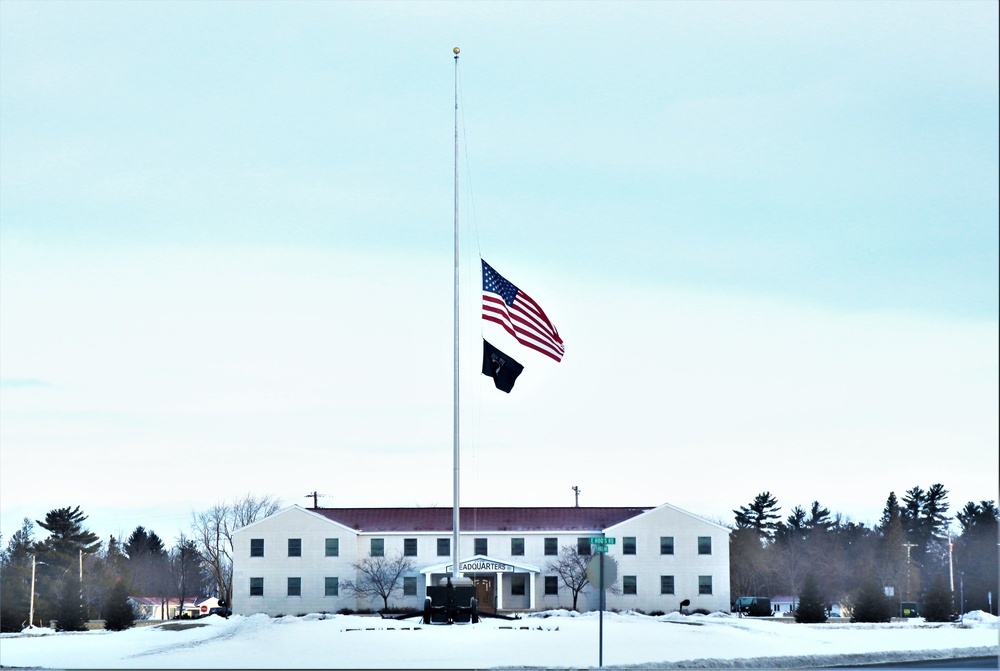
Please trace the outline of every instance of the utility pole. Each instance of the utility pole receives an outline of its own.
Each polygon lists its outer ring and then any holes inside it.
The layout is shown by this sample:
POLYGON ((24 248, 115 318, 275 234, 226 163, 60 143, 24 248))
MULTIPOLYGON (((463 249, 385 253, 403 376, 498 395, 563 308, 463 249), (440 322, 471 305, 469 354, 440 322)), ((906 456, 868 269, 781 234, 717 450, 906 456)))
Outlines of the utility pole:
POLYGON ((35 587, 36 565, 36 559, 35 555, 32 555, 32 569, 31 588, 29 612, 29 623, 28 621, 29 628, 33 628, 35 587))
POLYGON ((953 552, 953 544, 950 529, 948 531, 949 566, 950 586, 950 590, 953 596, 955 591, 954 582, 953 552))
POLYGON ((912 547, 916 547, 918 544, 908 543, 903 543, 904 547, 906 547, 907 553, 907 572, 906 595, 906 600, 909 601, 910 599, 910 551, 912 547))
POLYGON ((305 498, 313 498, 313 504, 312 509, 318 509, 318 496, 322 496, 326 497, 326 495, 322 495, 315 491, 306 495, 305 494, 305 498))
POLYGON ((574 485, 572 489, 575 493, 575 507, 579 507, 579 497, 580 491, 581 491, 579 487, 574 485))

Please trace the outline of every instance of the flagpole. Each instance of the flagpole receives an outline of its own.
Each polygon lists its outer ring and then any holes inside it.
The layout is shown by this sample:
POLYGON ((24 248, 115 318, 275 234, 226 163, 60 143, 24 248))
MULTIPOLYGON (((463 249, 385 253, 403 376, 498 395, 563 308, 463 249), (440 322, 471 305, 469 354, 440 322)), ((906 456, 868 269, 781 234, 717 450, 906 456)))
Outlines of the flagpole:
POLYGON ((453 388, 454 392, 453 407, 453 461, 454 465, 453 482, 453 549, 452 577, 456 580, 459 576, 460 503, 460 452, 459 369, 460 365, 459 350, 460 333, 459 314, 459 199, 458 184, 459 176, 458 119, 458 63, 460 49, 456 46, 453 50, 455 65, 455 90, 454 155, 454 289, 454 370, 453 388))

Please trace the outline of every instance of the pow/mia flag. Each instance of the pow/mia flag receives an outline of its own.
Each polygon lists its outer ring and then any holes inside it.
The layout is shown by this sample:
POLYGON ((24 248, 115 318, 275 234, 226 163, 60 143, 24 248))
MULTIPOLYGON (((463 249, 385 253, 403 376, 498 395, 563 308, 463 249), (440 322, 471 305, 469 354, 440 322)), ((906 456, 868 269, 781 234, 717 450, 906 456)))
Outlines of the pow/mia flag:
POLYGON ((494 379, 495 386, 506 393, 511 391, 518 376, 523 370, 523 366, 483 339, 483 362, 482 373, 494 379))

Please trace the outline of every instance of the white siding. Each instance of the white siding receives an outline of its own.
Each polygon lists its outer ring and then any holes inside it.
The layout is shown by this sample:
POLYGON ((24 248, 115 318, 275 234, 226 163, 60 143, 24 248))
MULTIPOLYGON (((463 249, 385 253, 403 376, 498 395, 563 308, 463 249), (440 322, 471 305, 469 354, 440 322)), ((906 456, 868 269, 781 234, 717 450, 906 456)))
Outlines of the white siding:
POLYGON ((677 611, 682 600, 690 600, 689 610, 701 608, 711 611, 730 611, 729 560, 729 530, 723 527, 669 505, 664 505, 606 530, 606 535, 616 537, 616 544, 610 547, 609 555, 618 563, 618 587, 622 586, 622 576, 629 575, 636 576, 636 595, 608 594, 607 607, 621 609, 640 609, 648 613, 654 611, 677 611), (674 575, 674 595, 660 595, 660 576, 674 575), (672 536, 674 540, 674 555, 660 555, 660 537, 672 536), (712 595, 699 595, 699 576, 712 576, 712 595), (636 537, 636 555, 623 555, 623 539, 627 536, 636 537), (712 554, 698 555, 698 537, 710 536, 712 554))
POLYGON ((335 612, 342 608, 357 608, 356 599, 346 596, 342 588, 338 597, 325 597, 325 577, 338 577, 341 583, 354 577, 350 564, 356 561, 356 533, 342 526, 298 507, 291 507, 234 533, 233 611, 237 614, 266 613, 270 615, 294 615, 318 612, 335 612), (288 577, 301 577, 301 597, 290 597, 286 594, 288 577), (340 538, 339 557, 325 557, 325 538, 340 538), (300 538, 302 542, 302 557, 288 557, 288 538, 300 538), (264 578, 264 596, 250 596, 250 578, 264 578), (264 539, 264 557, 250 557, 251 539, 264 539))
MULTIPOLYGON (((577 539, 603 534, 617 538, 609 554, 619 563, 619 588, 622 575, 636 575, 637 595, 608 594, 607 608, 674 611, 683 599, 691 600, 690 608, 729 611, 729 529, 665 504, 605 530, 498 531, 462 533, 460 558, 475 556, 475 538, 487 538, 487 556, 498 561, 539 568, 534 577, 535 610, 572 607, 572 593, 560 581, 557 595, 545 595, 545 577, 555 575, 547 566, 558 561, 558 555, 544 555, 544 538, 557 537, 557 548, 577 547, 577 539), (661 575, 674 575, 675 594, 660 595, 661 575), (674 537, 674 555, 660 555, 660 536, 674 537), (698 555, 698 536, 711 537, 712 555, 698 555), (712 595, 699 595, 699 576, 712 576, 712 595), (623 555, 623 538, 636 536, 636 555, 623 555), (511 538, 524 538, 524 555, 511 555, 511 538)), ((361 601, 348 596, 342 583, 356 578, 352 564, 369 555, 372 538, 383 538, 386 557, 393 557, 404 552, 404 539, 417 538, 417 553, 411 575, 417 578, 417 595, 404 597, 401 588, 390 600, 391 607, 422 608, 427 578, 419 572, 424 568, 450 563, 451 557, 437 555, 437 538, 451 539, 451 532, 356 532, 313 512, 294 506, 243 529, 234 534, 234 581, 233 608, 235 613, 302 614, 313 612, 336 612, 341 609, 382 609, 382 600, 361 601), (339 597, 324 597, 324 577, 339 577, 341 588, 339 597), (288 538, 302 538, 302 557, 287 557, 288 538), (339 538, 339 557, 325 557, 325 538, 339 538), (301 577, 301 597, 287 595, 287 577, 301 577), (250 577, 264 578, 264 596, 250 596, 250 577), (256 538, 264 540, 264 557, 250 557, 250 540, 256 538)), ((510 572, 501 579, 503 610, 524 610, 530 602, 530 595, 512 596, 510 572)), ((578 610, 594 610, 599 604, 597 589, 587 586, 580 595, 577 604, 578 610)))

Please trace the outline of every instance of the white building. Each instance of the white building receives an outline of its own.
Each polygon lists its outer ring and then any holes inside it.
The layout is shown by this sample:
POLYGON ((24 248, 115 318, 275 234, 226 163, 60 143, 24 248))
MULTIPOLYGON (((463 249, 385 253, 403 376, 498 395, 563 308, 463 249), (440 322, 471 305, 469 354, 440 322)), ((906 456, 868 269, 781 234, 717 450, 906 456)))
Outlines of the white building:
MULTIPOLYGON (((592 552, 589 539, 598 535, 616 539, 608 554, 618 563, 618 593, 607 594, 606 608, 669 612, 678 610, 683 600, 689 600, 688 610, 730 611, 729 529, 666 503, 658 507, 461 508, 460 571, 476 582, 480 610, 510 612, 572 607, 572 593, 548 566, 558 561, 560 550, 567 546, 584 555, 592 552)), ((294 505, 234 533, 233 611, 238 614, 266 613, 272 615, 382 608, 382 600, 361 601, 340 588, 345 581, 358 579, 353 565, 368 556, 405 556, 413 561, 413 570, 401 580, 401 588, 390 600, 390 606, 422 609, 426 586, 435 584, 451 572, 452 508, 304 508, 294 505)), ((596 590, 587 586, 577 601, 578 610, 594 610, 599 604, 596 590)))

